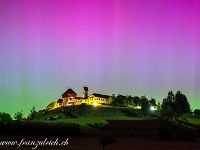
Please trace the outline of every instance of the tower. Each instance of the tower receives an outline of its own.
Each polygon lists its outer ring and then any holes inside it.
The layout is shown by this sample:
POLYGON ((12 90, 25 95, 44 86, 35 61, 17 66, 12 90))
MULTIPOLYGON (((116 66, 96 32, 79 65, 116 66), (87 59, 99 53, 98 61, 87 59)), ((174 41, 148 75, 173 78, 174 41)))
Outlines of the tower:
POLYGON ((83 87, 83 98, 89 97, 88 96, 88 87, 83 87))

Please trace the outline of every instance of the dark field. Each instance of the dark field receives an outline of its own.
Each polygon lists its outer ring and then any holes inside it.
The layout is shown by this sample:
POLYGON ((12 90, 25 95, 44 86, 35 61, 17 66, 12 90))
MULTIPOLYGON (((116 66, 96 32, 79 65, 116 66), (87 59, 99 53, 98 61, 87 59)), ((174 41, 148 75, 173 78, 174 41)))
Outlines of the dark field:
MULTIPOLYGON (((117 137, 117 142, 115 143, 110 144, 106 146, 105 150, 147 150, 145 149, 152 150, 199 150, 200 148, 200 141, 166 141, 153 139, 147 138, 124 137, 117 137)), ((43 146, 45 147, 40 146, 37 148, 38 150, 49 149, 53 149, 80 150, 102 150, 102 146, 99 142, 99 137, 77 137, 75 138, 70 138, 69 141, 69 145, 65 146, 43 146)), ((7 140, 5 139, 14 140, 18 140, 20 141, 24 136, 8 136, 4 137, 1 136, 1 140, 7 140)), ((17 150, 16 145, 15 147, 7 146, 1 146, 0 149, 3 150, 17 150)), ((42 140, 46 137, 30 137, 26 136, 27 140, 42 140)), ((21 147, 17 149, 27 150, 25 149, 30 149, 33 147, 29 146, 31 147, 21 147)), ((58 139, 60 140, 64 140, 67 138, 62 137, 58 139)), ((50 139, 54 139, 58 137, 56 137, 47 137, 50 139)))
MULTIPOLYGON (((159 124, 159 120, 108 120, 108 126, 104 129, 96 129, 88 132, 88 130, 82 129, 80 135, 76 136, 69 137, 64 135, 60 136, 55 135, 53 136, 38 136, 22 135, 4 134, 0 136, 0 141, 10 140, 15 141, 13 140, 20 141, 24 137, 28 140, 36 140, 34 141, 43 140, 46 138, 49 140, 54 140, 59 137, 59 141, 63 141, 69 138, 69 144, 66 146, 38 146, 37 150, 52 149, 81 150, 102 150, 103 148, 99 141, 103 138, 109 139, 111 142, 105 146, 105 150, 147 150, 180 150, 200 150, 200 140, 197 139, 192 141, 164 140, 159 140, 157 139, 159 124)), ((10 150, 16 150, 16 146, 0 146, 0 149, 5 150, 9 149, 10 150)), ((22 146, 18 149, 30 149, 34 146, 22 146)))

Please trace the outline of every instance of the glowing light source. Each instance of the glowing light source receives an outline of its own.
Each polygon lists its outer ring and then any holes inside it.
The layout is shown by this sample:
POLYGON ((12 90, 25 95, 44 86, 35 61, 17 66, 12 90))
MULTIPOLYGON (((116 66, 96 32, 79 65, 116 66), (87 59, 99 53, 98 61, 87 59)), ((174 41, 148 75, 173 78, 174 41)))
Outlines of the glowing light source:
POLYGON ((98 105, 97 101, 96 103, 95 101, 93 105, 96 107, 98 105))
POLYGON ((150 106, 150 110, 155 111, 153 110, 157 110, 155 106, 150 106))

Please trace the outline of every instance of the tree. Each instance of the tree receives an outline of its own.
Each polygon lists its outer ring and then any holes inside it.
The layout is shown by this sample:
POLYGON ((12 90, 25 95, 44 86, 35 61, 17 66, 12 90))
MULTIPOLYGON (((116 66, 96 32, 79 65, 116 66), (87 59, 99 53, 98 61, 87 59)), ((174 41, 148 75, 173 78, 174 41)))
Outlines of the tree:
POLYGON ((0 123, 6 124, 12 121, 12 119, 10 115, 10 114, 4 112, 0 112, 0 123))
POLYGON ((182 114, 186 113, 190 113, 190 105, 186 96, 179 91, 178 90, 175 96, 174 105, 174 111, 177 113, 182 114))
POLYGON ((195 109, 194 111, 194 115, 198 117, 200 117, 200 109, 195 109))
POLYGON ((21 121, 23 120, 23 115, 22 111, 20 112, 15 113, 14 118, 16 119, 14 120, 21 121))
POLYGON ((161 117, 162 121, 161 126, 159 130, 160 137, 163 138, 167 139, 176 138, 191 139, 193 138, 193 134, 190 129, 186 126, 185 127, 184 122, 188 121, 183 116, 184 113, 189 113, 190 111, 190 107, 187 99, 186 96, 179 91, 174 95, 172 91, 170 91, 167 97, 163 99, 163 101, 161 107, 161 117))
POLYGON ((128 107, 133 106, 132 101, 132 96, 131 95, 127 95, 125 101, 124 102, 125 106, 130 106, 128 107))
POLYGON ((116 97, 115 97, 112 103, 112 105, 121 106, 125 105, 124 104, 124 100, 126 100, 126 96, 120 95, 120 94, 116 97))
POLYGON ((161 107, 161 117, 165 120, 169 122, 170 124, 174 124, 174 122, 177 122, 179 115, 176 113, 174 107, 175 109, 175 103, 174 105, 175 100, 175 96, 173 92, 171 91, 169 91, 167 97, 163 99, 163 101, 161 107))
POLYGON ((141 99, 141 111, 143 114, 145 118, 148 113, 149 113, 150 109, 150 105, 147 98, 144 96, 142 96, 141 99))
POLYGON ((167 115, 173 115, 169 113, 175 113, 173 114, 177 117, 178 117, 185 113, 189 113, 190 111, 190 106, 186 96, 179 91, 174 95, 172 91, 169 91, 167 97, 163 99, 163 101, 161 107, 161 113, 167 115), (164 108, 169 107, 171 108, 166 109, 164 108), (170 109, 170 112, 169 111, 170 109))
POLYGON ((137 106, 141 106, 140 99, 140 97, 136 96, 134 96, 133 99, 134 105, 137 106))
POLYGON ((115 104, 116 98, 114 94, 108 98, 110 99, 108 100, 111 105, 115 104))
POLYGON ((150 107, 151 106, 157 106, 156 101, 156 99, 155 98, 151 98, 151 100, 149 100, 150 107))
POLYGON ((157 110, 161 111, 159 110, 161 110, 161 105, 159 101, 157 104, 157 110))
POLYGON ((165 105, 166 104, 170 106, 173 111, 174 105, 174 101, 175 97, 173 92, 171 91, 169 91, 167 96, 164 100, 163 98, 163 103, 161 104, 165 105))
POLYGON ((28 116, 29 121, 30 120, 34 120, 36 115, 36 111, 37 113, 35 106, 33 106, 30 110, 30 112, 28 116))
POLYGON ((44 112, 46 111, 42 110, 39 110, 41 111, 36 112, 34 116, 34 120, 42 120, 43 118, 44 112))
MULTIPOLYGON (((169 105, 171 104, 165 103, 163 102, 161 106, 161 116, 166 119, 167 119, 167 120, 171 118, 172 120, 173 118, 173 111, 171 106, 169 105)), ((162 100, 165 101, 165 99, 162 100)))

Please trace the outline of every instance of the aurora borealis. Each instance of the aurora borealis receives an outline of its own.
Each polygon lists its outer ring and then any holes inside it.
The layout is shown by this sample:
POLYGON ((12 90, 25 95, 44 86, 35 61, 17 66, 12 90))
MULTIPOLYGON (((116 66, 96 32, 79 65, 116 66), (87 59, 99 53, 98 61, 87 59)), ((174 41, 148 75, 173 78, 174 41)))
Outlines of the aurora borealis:
POLYGON ((89 86, 89 95, 93 92, 110 95, 112 94, 135 95, 140 96, 144 95, 148 98, 152 97, 161 102, 170 90, 176 91, 179 90, 186 95, 193 109, 200 107, 200 1, 196 0, 20 0, 16 1, 12 0, 0 0, 0 110, 11 113, 22 110, 26 113, 33 105, 38 109, 44 109, 47 104, 60 98, 62 94, 69 86, 77 92, 78 96, 82 96, 82 86, 89 86))

